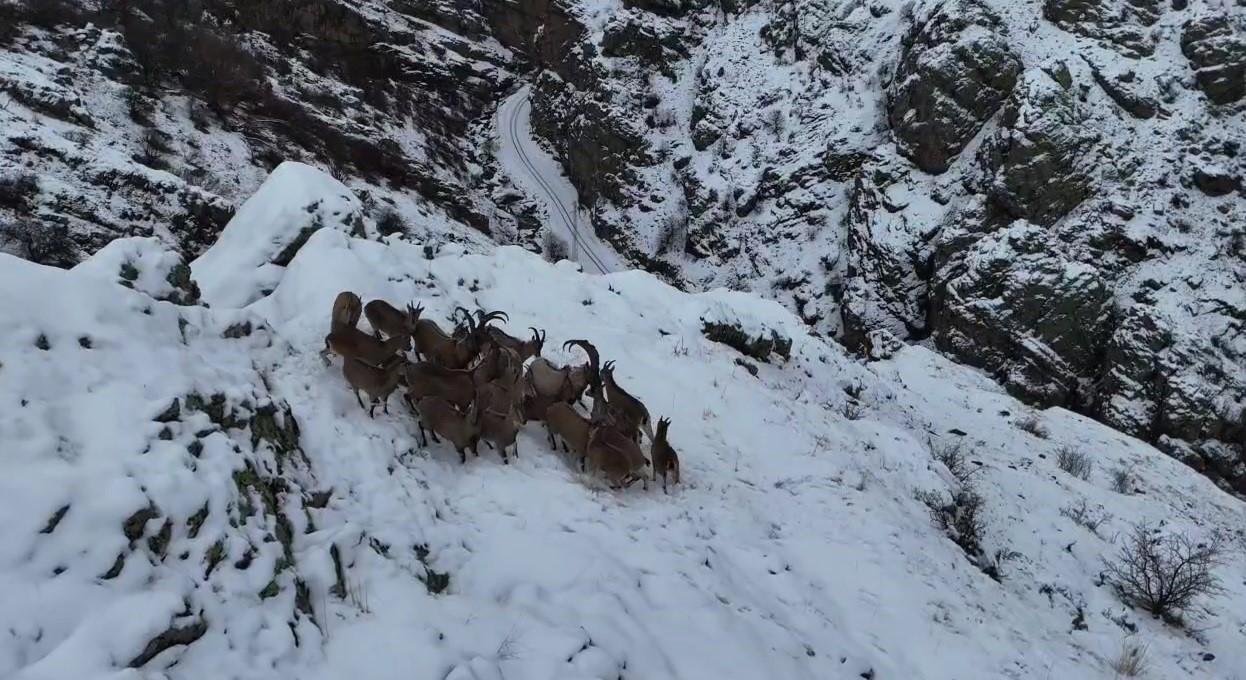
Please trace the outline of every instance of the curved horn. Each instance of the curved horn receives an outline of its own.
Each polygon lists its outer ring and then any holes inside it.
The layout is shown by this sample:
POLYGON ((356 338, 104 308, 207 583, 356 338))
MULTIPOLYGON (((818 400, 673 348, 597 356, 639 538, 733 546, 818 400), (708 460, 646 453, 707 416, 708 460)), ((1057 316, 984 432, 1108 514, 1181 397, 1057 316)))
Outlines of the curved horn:
POLYGON ((538 342, 542 341, 539 330, 534 327, 528 327, 532 332, 533 340, 538 342))
POLYGON ((456 307, 456 313, 461 310, 467 325, 468 335, 474 335, 478 326, 473 320, 472 315, 466 308, 460 307, 456 307))
POLYGON ((491 311, 480 316, 478 324, 480 326, 484 326, 490 321, 498 319, 509 321, 509 317, 505 312, 499 311, 491 311))
POLYGON ((599 367, 600 361, 597 349, 590 343, 586 340, 580 339, 575 340, 570 340, 564 343, 564 349, 571 345, 581 346, 589 357, 593 377, 596 378, 599 372, 599 367))

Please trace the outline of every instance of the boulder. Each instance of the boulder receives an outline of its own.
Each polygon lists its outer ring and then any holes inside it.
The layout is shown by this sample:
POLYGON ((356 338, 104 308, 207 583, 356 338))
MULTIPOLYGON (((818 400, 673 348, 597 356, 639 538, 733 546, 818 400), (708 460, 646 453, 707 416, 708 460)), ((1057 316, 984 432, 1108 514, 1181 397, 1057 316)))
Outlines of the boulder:
POLYGON ((940 6, 928 20, 914 26, 905 38, 900 64, 888 93, 888 117, 899 150, 925 172, 941 173, 977 133, 985 121, 995 113, 1013 88, 1022 68, 1021 61, 1006 41, 1004 25, 988 7, 973 0, 955 0, 940 6))
POLYGON ((937 347, 968 363, 992 372, 1012 393, 1041 405, 1081 406, 1091 401, 1086 377, 1093 373, 1108 337, 1113 314, 1112 289, 1094 267, 1070 259, 1055 249, 1048 229, 1019 220, 1008 227, 983 236, 967 248, 956 246, 942 269, 933 277, 931 291, 931 326, 937 347))
POLYGON ((1188 21, 1183 28, 1181 38, 1181 49, 1195 71, 1196 82, 1210 100, 1217 104, 1229 104, 1246 96, 1246 38, 1240 30, 1234 30, 1227 14, 1219 14, 1188 21))
POLYGON ((1043 16, 1065 31, 1098 40, 1110 48, 1126 56, 1135 58, 1154 54, 1155 42, 1148 29, 1155 24, 1162 12, 1159 0, 1045 0, 1043 7, 1043 16))
POLYGON ((1204 165, 1196 168, 1193 174, 1194 185, 1205 194, 1213 197, 1226 195, 1238 189, 1242 183, 1240 177, 1224 167, 1216 165, 1204 165))
POLYGON ((1087 112, 1070 87, 1064 86, 1046 71, 1040 69, 1027 72, 1004 106, 997 129, 983 144, 976 158, 983 174, 984 190, 994 208, 1010 218, 1025 219, 1040 225, 1052 225, 1093 193, 1091 169, 1095 166, 1092 151, 1101 136, 1089 125, 1087 112))

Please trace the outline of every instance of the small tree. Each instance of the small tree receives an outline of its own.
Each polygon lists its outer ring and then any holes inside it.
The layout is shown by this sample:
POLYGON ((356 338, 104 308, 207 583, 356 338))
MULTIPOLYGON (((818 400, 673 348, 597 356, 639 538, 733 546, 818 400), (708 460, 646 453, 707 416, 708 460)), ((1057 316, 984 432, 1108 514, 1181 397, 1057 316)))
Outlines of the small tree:
POLYGON ((545 258, 548 262, 555 263, 562 260, 568 259, 568 249, 567 245, 564 241, 548 231, 543 236, 542 248, 545 258))
POLYGON ((1059 468, 1070 475, 1088 481, 1093 467, 1093 463, 1087 454, 1073 447, 1063 446, 1057 451, 1057 463, 1059 468))
POLYGON ((1107 579, 1128 604, 1140 607, 1158 617, 1171 622, 1180 621, 1180 614, 1188 610, 1198 599, 1222 593, 1222 586, 1212 570, 1222 562, 1222 542, 1218 535, 1205 542, 1197 542, 1183 535, 1163 535, 1143 522, 1134 527, 1114 562, 1108 562, 1106 572, 1107 579))

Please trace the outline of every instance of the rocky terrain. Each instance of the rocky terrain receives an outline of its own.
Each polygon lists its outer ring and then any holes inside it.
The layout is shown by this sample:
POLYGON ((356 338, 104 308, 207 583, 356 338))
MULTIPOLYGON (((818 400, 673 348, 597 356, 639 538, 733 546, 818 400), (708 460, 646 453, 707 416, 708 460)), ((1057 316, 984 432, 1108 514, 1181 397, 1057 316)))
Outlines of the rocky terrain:
POLYGON ((520 82, 532 85, 533 127, 561 162, 600 236, 631 262, 691 291, 723 286, 776 298, 817 331, 863 353, 899 341, 925 344, 989 373, 1029 404, 1069 407, 1151 442, 1238 493, 1246 493, 1246 235, 1243 178, 1246 174, 1246 6, 1229 0, 863 1, 548 0, 259 2, 207 0, 191 11, 163 0, 121 2, 0 0, 0 248, 35 260, 68 267, 118 236, 154 235, 189 258, 199 254, 277 161, 299 158, 329 170, 359 195, 361 229, 480 248, 511 241, 539 250, 542 215, 499 170, 490 113, 520 82))
POLYGON ((1243 200, 1246 64, 1246 10, 1241 3, 1122 1, 1020 3, 985 0, 909 3, 799 0, 767 3, 630 2, 604 17, 584 11, 576 61, 549 69, 537 80, 536 120, 593 210, 597 230, 660 261, 648 267, 693 288, 725 285, 778 298, 818 329, 863 352, 887 337, 930 344, 963 362, 986 369, 1013 393, 1034 404, 1069 406, 1150 441, 1242 494, 1246 491, 1246 204, 1243 200))
POLYGON ((775 301, 725 289, 687 294, 639 270, 592 275, 511 246, 473 254, 461 245, 358 235, 364 202, 342 183, 306 164, 283 163, 246 199, 212 247, 189 262, 157 237, 120 237, 68 271, 0 254, 0 626, 0 677, 27 680, 207 679, 512 680, 921 680, 1237 678, 1246 664, 1246 505, 1148 444, 1063 408, 1029 408, 982 374, 924 347, 876 344, 869 362, 822 337, 775 301), (442 320, 460 305, 507 310, 510 333, 533 325, 549 333, 543 355, 559 363, 584 361, 562 341, 587 336, 654 416, 671 419, 669 436, 680 457, 680 483, 615 490, 552 447, 540 422, 524 425, 509 464, 483 446, 463 463, 448 442, 420 442, 415 416, 396 393, 372 417, 347 387, 340 357, 320 357, 331 304, 342 289, 370 300, 419 301, 427 318, 442 320), (1204 580, 1154 615, 1118 571, 1137 537, 1194 558, 1178 571, 1204 580))

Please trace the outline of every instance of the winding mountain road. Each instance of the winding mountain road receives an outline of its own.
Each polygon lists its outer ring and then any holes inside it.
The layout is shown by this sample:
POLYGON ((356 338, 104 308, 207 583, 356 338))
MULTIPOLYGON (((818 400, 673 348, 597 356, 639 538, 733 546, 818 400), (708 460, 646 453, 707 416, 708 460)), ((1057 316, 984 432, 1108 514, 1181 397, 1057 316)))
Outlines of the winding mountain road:
POLYGON ((618 256, 589 230, 580 230, 581 219, 577 192, 564 175, 558 162, 534 141, 531 131, 529 90, 526 85, 508 97, 498 109, 496 123, 500 142, 499 161, 504 171, 534 199, 544 204, 550 219, 549 228, 559 234, 563 241, 569 245, 570 258, 584 266, 586 271, 595 271, 603 274, 620 269, 618 256))

